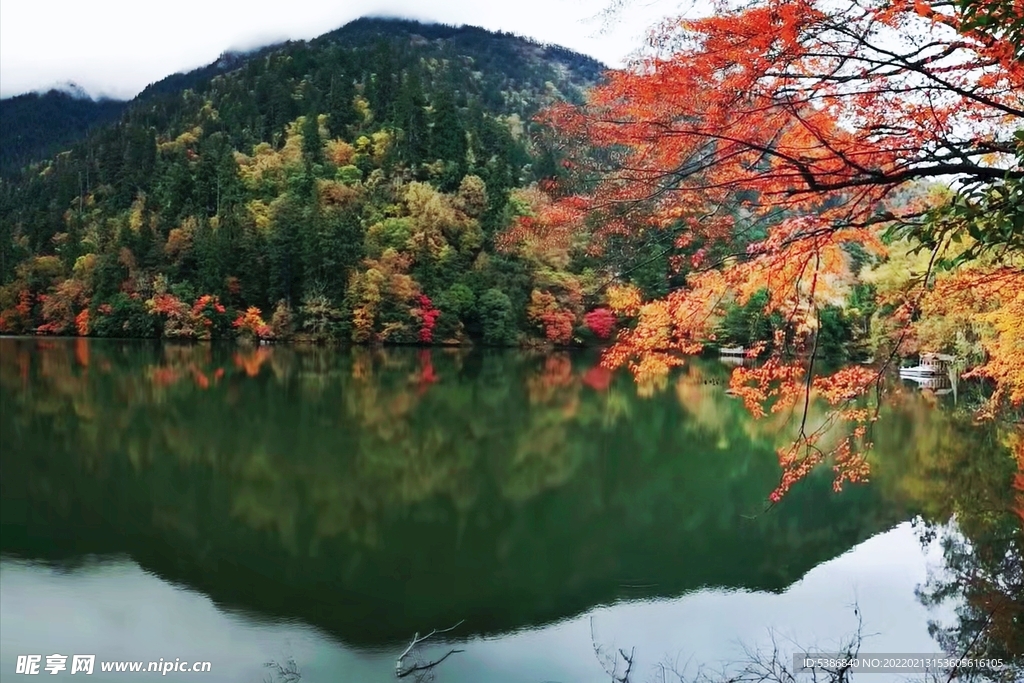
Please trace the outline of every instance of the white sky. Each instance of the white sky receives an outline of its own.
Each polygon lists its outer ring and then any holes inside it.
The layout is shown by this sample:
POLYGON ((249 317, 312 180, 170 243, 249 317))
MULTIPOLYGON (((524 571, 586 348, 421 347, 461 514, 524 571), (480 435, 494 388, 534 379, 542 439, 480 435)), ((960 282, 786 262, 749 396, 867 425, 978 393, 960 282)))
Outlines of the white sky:
POLYGON ((647 27, 679 8, 679 0, 632 0, 605 33, 597 15, 615 0, 258 0, 177 0, 168 3, 151 0, 4 0, 0 5, 0 96, 5 97, 73 81, 92 94, 128 98, 167 75, 209 64, 227 49, 249 49, 288 39, 310 39, 364 15, 394 16, 453 24, 468 24, 525 35, 542 42, 555 43, 598 58, 610 66, 621 66, 628 54, 642 45, 647 27))

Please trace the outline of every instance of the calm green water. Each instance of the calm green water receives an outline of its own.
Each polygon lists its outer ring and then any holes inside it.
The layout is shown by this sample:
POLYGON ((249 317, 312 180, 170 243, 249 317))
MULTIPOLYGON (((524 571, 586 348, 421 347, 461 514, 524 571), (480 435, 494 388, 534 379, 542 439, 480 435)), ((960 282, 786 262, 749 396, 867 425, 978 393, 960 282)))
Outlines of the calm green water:
MULTIPOLYGON (((606 681, 592 643, 637 649, 637 668, 646 674, 665 658, 715 664, 739 656, 741 645, 765 642, 770 627, 805 643, 831 643, 856 627, 851 605, 859 603, 874 652, 933 652, 928 612, 913 591, 943 559, 923 546, 908 521, 921 514, 941 522, 945 508, 932 482, 945 450, 1000 449, 999 440, 983 429, 964 427, 940 401, 902 390, 877 425, 874 481, 834 494, 829 471, 815 475, 767 513, 764 504, 779 475, 773 452, 791 433, 783 420, 756 422, 723 390, 729 368, 713 363, 696 363, 660 387, 637 387, 628 375, 611 375, 595 367, 596 357, 503 352, 177 346, 80 340, 1 339, 0 344, 0 486, 2 565, 0 572, 0 672, 8 680, 18 654, 96 654, 98 660, 209 660, 213 668, 202 680, 262 681, 273 673, 263 663, 295 658, 305 681, 393 681, 396 658, 414 634, 461 624, 447 636, 463 650, 435 669, 437 681, 606 681)), ((94 680, 129 680, 131 675, 97 673, 94 680)), ((422 656, 447 652, 440 642, 422 656)))

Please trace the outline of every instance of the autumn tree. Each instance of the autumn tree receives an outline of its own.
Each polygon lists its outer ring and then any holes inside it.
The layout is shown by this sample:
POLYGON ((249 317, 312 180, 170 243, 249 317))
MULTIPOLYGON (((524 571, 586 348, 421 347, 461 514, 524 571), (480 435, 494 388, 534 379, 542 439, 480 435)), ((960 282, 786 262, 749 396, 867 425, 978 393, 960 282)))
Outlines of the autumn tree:
POLYGON ((264 321, 261 310, 256 307, 249 307, 245 312, 240 314, 232 324, 244 338, 248 338, 250 341, 268 339, 273 338, 273 329, 264 321))
MULTIPOLYGON (((948 244, 972 236, 975 246, 966 259, 988 255, 998 290, 1020 292, 1020 267, 1014 256, 1024 248, 1020 200, 1024 152, 1024 68, 1016 42, 993 22, 1018 20, 1013 11, 996 14, 986 6, 1020 6, 1012 2, 970 2, 974 16, 943 1, 857 0, 841 5, 813 0, 760 0, 721 7, 710 18, 667 20, 651 34, 651 54, 625 70, 611 73, 582 106, 556 105, 542 115, 572 175, 552 188, 553 201, 516 224, 510 237, 519 244, 539 240, 561 245, 584 233, 595 251, 623 236, 651 236, 675 257, 674 269, 685 278, 665 296, 642 303, 635 327, 621 334, 604 361, 609 366, 629 365, 641 378, 662 374, 713 339, 726 304, 743 306, 764 292, 763 316, 781 318, 793 344, 780 335, 764 367, 736 369, 732 387, 757 413, 804 405, 816 394, 835 406, 834 420, 857 422, 850 439, 825 453, 816 444, 822 430, 803 423, 797 444, 779 454, 786 471, 778 494, 828 455, 837 460, 838 481, 862 476, 866 426, 872 414, 853 403, 877 382, 878 373, 857 367, 827 378, 815 372, 823 312, 849 298, 856 258, 884 258, 890 236, 911 236, 931 251, 928 268, 915 285, 927 285, 948 244), (911 184, 932 179, 952 184, 954 196, 942 204, 902 201, 899 193, 911 184)), ((921 296, 909 298, 898 314, 908 321, 917 315, 921 296)), ((1008 368, 993 363, 978 372, 1003 381, 1008 368)), ((1006 316, 991 322, 1005 337, 1010 324, 1006 316)))
POLYGON ((352 327, 352 341, 359 343, 388 341, 411 342, 415 337, 410 328, 417 323, 412 311, 421 293, 417 281, 407 273, 411 261, 410 257, 389 247, 376 259, 365 259, 364 270, 353 273, 348 287, 347 302, 351 311, 352 327))

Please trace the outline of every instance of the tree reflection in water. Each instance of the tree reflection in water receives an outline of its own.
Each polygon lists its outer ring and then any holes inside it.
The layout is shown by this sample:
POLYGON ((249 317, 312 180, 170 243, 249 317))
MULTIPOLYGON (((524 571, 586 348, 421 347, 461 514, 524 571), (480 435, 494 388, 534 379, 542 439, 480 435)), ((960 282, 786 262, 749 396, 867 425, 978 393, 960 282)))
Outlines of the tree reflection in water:
MULTIPOLYGON (((780 592, 817 565, 903 520, 919 517, 923 535, 945 535, 945 565, 920 592, 928 604, 959 599, 957 622, 936 628, 942 645, 1021 660, 1021 494, 1023 476, 1009 453, 1022 453, 1019 427, 983 423, 897 387, 888 395, 873 436, 872 482, 832 493, 830 473, 815 474, 766 514, 764 502, 780 476, 774 452, 797 429, 785 413, 755 421, 726 391, 728 367, 695 362, 662 384, 637 388, 629 376, 609 373, 585 355, 449 350, 130 344, 84 340, 2 340, 0 348, 2 550, 7 554, 67 564, 84 554, 126 553, 150 571, 204 591, 221 604, 306 620, 357 646, 406 643, 414 631, 464 620, 469 631, 486 635, 548 623, 615 600, 666 597, 709 586, 780 592)), ((825 409, 812 404, 808 421, 825 420, 825 409)))

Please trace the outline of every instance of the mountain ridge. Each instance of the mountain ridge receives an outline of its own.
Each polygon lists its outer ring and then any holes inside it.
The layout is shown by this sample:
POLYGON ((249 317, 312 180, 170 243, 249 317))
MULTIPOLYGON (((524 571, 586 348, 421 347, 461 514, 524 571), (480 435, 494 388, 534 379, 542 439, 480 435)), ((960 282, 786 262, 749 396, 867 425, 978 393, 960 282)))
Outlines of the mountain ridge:
POLYGON ((540 58, 559 62, 594 82, 607 67, 598 60, 558 45, 544 43, 513 33, 490 30, 468 24, 454 25, 437 22, 427 22, 384 15, 369 15, 357 19, 308 40, 285 40, 246 50, 226 49, 214 62, 192 69, 177 71, 149 84, 133 97, 125 100, 92 94, 72 82, 0 99, 0 120, 4 121, 0 142, 0 174, 11 175, 29 163, 42 161, 76 142, 95 126, 102 126, 115 120, 129 107, 156 95, 171 95, 187 89, 200 89, 208 86, 213 79, 243 67, 247 61, 296 45, 318 46, 357 37, 365 41, 368 34, 385 37, 401 33, 431 41, 454 41, 457 46, 481 40, 516 43, 534 48, 540 58), (54 130, 65 131, 49 138, 46 133, 54 130))
POLYGON ((205 67, 159 80, 126 105, 117 121, 93 128, 57 156, 34 163, 0 182, 0 332, 201 339, 240 335, 286 339, 297 333, 314 339, 359 342, 516 344, 551 331, 533 300, 553 297, 573 311, 559 316, 558 339, 565 337, 567 316, 578 322, 583 336, 583 263, 535 255, 504 250, 498 239, 520 216, 534 215, 546 199, 535 187, 564 173, 558 152, 533 116, 558 101, 578 102, 605 71, 601 62, 566 49, 479 28, 366 17, 309 41, 289 41, 244 54, 226 53, 205 67))
POLYGON ((75 87, 75 92, 69 92, 67 88, 53 87, 41 92, 30 92, 0 100, 0 175, 10 175, 26 165, 51 156, 73 144, 93 129, 116 120, 128 105, 128 101, 105 98, 95 98, 74 84, 69 84, 75 87))

